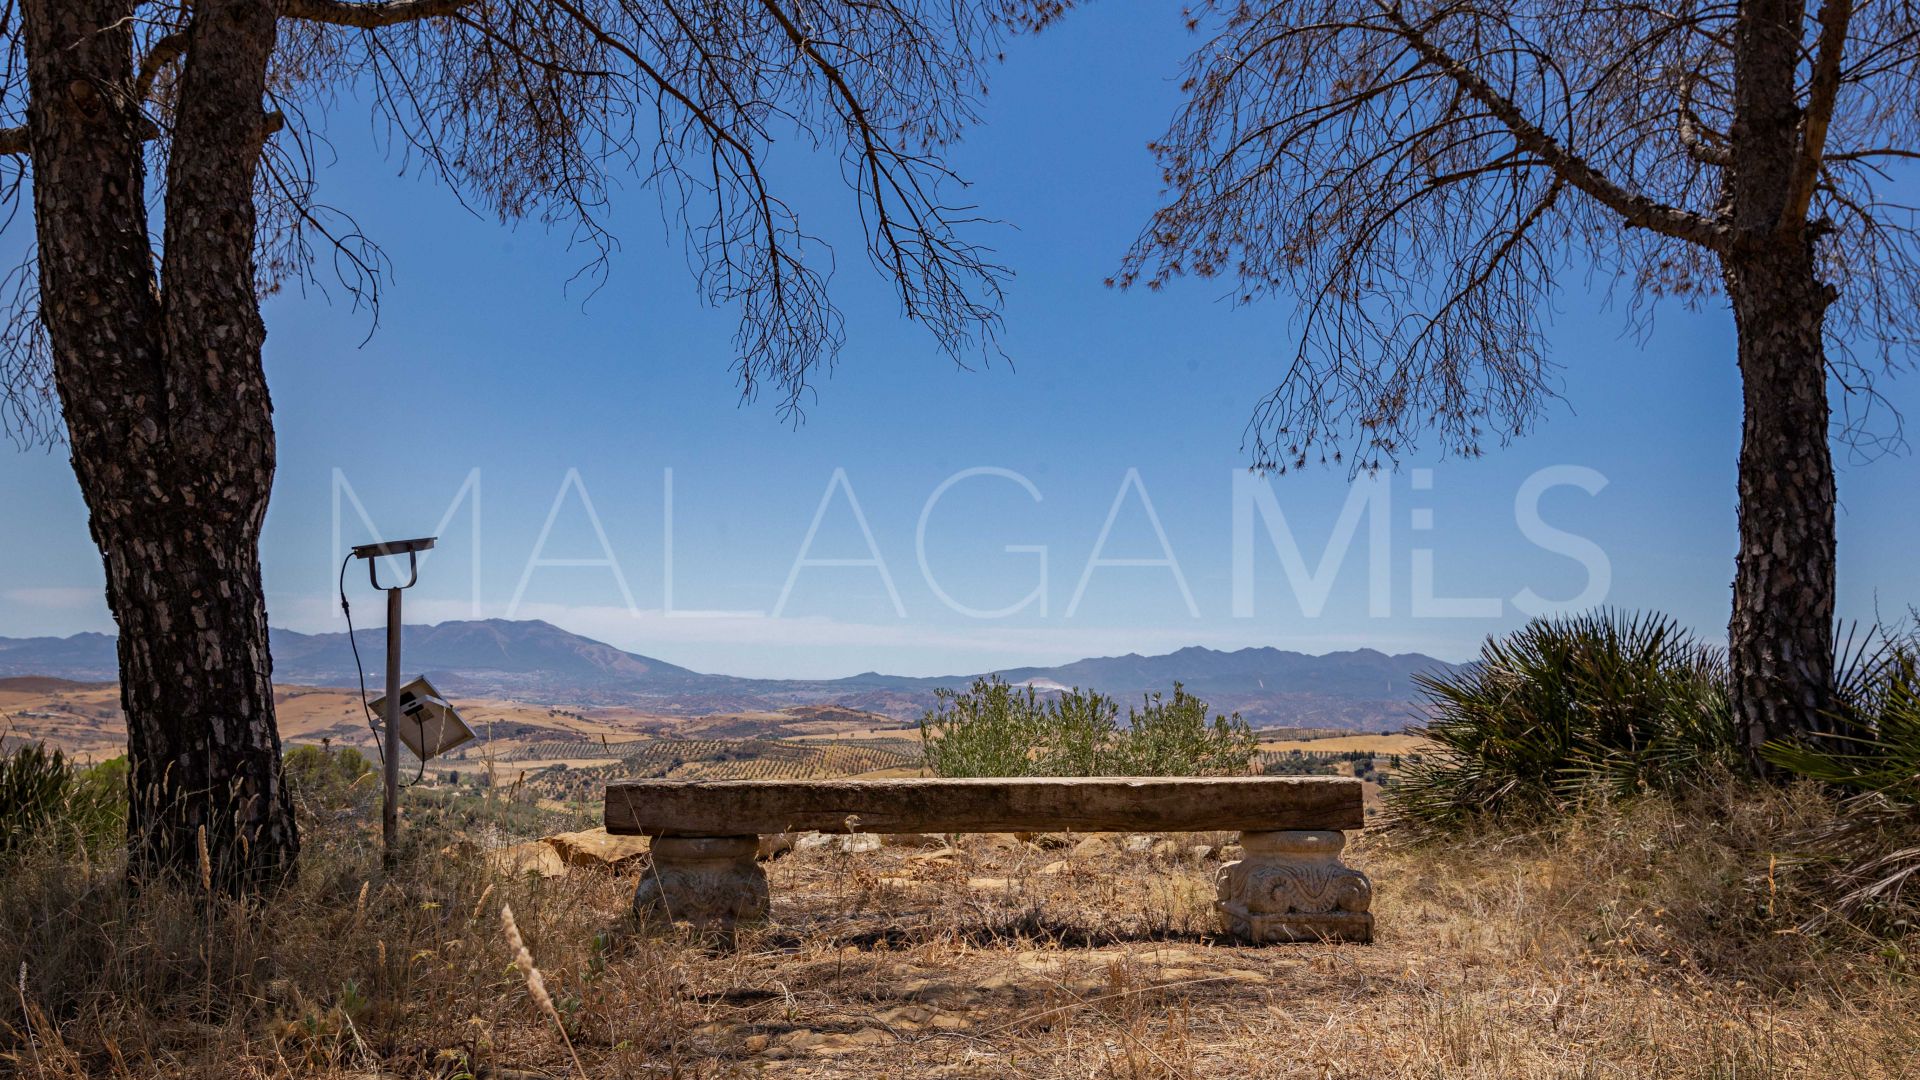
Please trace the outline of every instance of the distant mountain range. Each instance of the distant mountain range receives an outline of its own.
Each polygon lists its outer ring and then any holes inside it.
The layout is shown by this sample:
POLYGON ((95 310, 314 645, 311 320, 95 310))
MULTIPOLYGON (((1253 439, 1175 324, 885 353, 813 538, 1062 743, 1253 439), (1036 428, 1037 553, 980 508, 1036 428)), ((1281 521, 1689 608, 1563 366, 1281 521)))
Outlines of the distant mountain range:
MULTIPOLYGON (((483 620, 406 627, 404 660, 408 674, 427 673, 448 694, 510 698, 546 704, 620 704, 678 716, 779 709, 797 705, 837 705, 908 719, 931 705, 935 689, 966 687, 975 675, 920 678, 867 673, 834 680, 768 680, 699 673, 565 631, 544 621, 483 620)), ((1166 655, 1089 658, 1054 667, 1028 667, 999 671, 1001 677, 1046 691, 1077 687, 1096 689, 1127 702, 1179 682, 1223 712, 1238 712, 1255 725, 1398 729, 1414 711, 1414 674, 1450 669, 1446 662, 1418 653, 1390 655, 1369 648, 1317 655, 1267 648, 1224 651, 1191 646, 1166 655)), ((0 638, 0 676, 35 675, 97 682, 117 679, 115 639, 107 634, 85 633, 63 638, 0 638)), ((276 683, 354 687, 357 676, 347 633, 308 634, 276 629, 271 632, 276 683)), ((374 693, 384 670, 384 629, 358 633, 359 653, 374 693)))

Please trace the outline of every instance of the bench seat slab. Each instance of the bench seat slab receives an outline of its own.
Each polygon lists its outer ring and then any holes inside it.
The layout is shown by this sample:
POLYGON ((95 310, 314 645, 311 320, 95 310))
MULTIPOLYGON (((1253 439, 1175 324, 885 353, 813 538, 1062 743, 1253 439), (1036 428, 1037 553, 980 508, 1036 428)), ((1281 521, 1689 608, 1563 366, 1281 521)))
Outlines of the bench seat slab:
POLYGON ((1356 779, 1327 777, 1236 777, 1228 778, 1021 778, 860 780, 616 781, 608 786, 604 822, 610 834, 707 837, 800 832, 936 833, 1046 831, 1133 832, 1340 830, 1363 828, 1362 784, 1356 779))

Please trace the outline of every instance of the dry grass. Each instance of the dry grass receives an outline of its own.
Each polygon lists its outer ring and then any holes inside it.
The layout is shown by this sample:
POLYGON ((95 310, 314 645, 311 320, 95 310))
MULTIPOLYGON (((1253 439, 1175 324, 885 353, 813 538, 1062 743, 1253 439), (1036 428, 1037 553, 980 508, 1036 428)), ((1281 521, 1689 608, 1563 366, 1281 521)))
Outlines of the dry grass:
POLYGON ((419 830, 403 871, 384 879, 364 831, 349 825, 314 831, 302 880, 257 914, 223 907, 203 917, 194 896, 125 896, 111 866, 27 865, 0 886, 0 961, 14 986, 0 1000, 0 1069, 31 1077, 561 1077, 575 1070, 558 1028, 534 1001, 498 922, 506 903, 589 1076, 1361 1077, 1895 1077, 1920 1075, 1920 975, 1902 944, 1781 932, 1812 909, 1792 877, 1767 871, 1775 838, 1831 812, 1811 793, 1744 793, 1729 785, 1680 799, 1590 808, 1564 827, 1405 850, 1370 835, 1352 853, 1378 884, 1376 945, 1239 947, 1213 937, 1209 880, 1218 860, 1187 849, 1212 837, 1178 837, 1154 851, 1126 851, 1121 837, 1068 846, 969 836, 955 850, 803 851, 771 864, 774 922, 741 934, 732 948, 632 928, 623 917, 633 881, 589 872, 544 881, 492 878, 477 857, 436 853, 447 838, 419 830))

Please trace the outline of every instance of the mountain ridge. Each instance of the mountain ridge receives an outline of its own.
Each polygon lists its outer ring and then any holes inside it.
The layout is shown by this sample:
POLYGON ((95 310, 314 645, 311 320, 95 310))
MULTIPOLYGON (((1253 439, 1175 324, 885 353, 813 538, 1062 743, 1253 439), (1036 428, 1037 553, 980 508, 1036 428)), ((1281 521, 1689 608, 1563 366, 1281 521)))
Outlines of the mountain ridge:
MULTIPOLYGON (((834 705, 911 719, 932 704, 937 690, 963 688, 979 675, 897 676, 871 671, 835 679, 760 679, 699 672, 582 636, 541 620, 486 619, 407 626, 403 661, 408 674, 425 673, 449 694, 513 698, 550 704, 620 704, 677 716, 778 709, 801 705, 834 705)), ((1180 682, 1221 712, 1238 712, 1253 724, 1366 728, 1400 725, 1416 710, 1413 675, 1455 666, 1422 653, 1391 654, 1365 647, 1316 655, 1262 645, 1222 651, 1194 644, 1166 654, 1089 657, 1058 665, 1007 668, 988 673, 1047 692, 1075 687, 1097 690, 1127 703, 1180 682)), ((113 636, 84 632, 69 637, 0 638, 0 676, 42 676, 100 682, 118 678, 113 636)), ((276 683, 351 687, 357 684, 352 647, 345 632, 310 634, 274 628, 271 643, 276 683)), ((356 633, 360 658, 370 676, 377 677, 385 648, 384 627, 356 633)))

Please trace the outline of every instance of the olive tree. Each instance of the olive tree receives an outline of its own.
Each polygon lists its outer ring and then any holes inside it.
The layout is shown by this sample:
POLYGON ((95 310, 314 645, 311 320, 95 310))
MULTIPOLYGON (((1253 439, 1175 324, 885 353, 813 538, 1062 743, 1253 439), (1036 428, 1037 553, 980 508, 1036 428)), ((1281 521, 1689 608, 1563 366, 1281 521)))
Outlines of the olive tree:
POLYGON ((739 308, 734 371, 746 395, 770 386, 789 409, 842 342, 841 322, 825 291, 831 258, 769 179, 768 146, 779 137, 838 156, 864 225, 867 256, 904 306, 957 359, 992 342, 1003 272, 966 234, 974 212, 950 199, 955 185, 939 154, 970 119, 996 38, 1016 12, 966 0, 186 0, 0 0, 0 195, 30 208, 31 257, 9 280, 12 308, 1 340, 7 417, 14 432, 66 440, 105 570, 107 600, 115 618, 130 762, 129 871, 137 878, 207 868, 227 892, 257 890, 293 866, 299 844, 279 756, 258 545, 276 460, 271 407, 262 361, 261 295, 303 277, 360 302, 378 302, 385 258, 345 212, 322 199, 324 124, 330 114, 369 107, 393 157, 508 221, 533 219, 585 245, 589 275, 605 274, 614 187, 625 177, 656 189, 687 242, 702 299, 739 308))
POLYGON ((1899 436, 1897 417, 1885 425, 1875 377, 1911 362, 1920 309, 1913 211, 1897 198, 1902 161, 1920 156, 1920 7, 1900 0, 1682 0, 1652 4, 1628 0, 1238 0, 1199 3, 1190 18, 1205 40, 1190 60, 1180 112, 1156 146, 1167 195, 1125 260, 1118 284, 1158 286, 1180 274, 1227 278, 1242 301, 1281 291, 1297 300, 1299 337, 1280 385, 1258 408, 1248 429, 1258 465, 1282 470, 1328 459, 1367 469, 1398 459, 1425 433, 1463 456, 1529 429, 1555 391, 1542 320, 1564 286, 1609 285, 1640 329, 1660 301, 1731 310, 1745 406, 1738 466, 1739 538, 1729 630, 1734 714, 1755 765, 1760 744, 1818 724, 1833 685, 1835 479, 1831 438, 1865 449, 1899 436))

